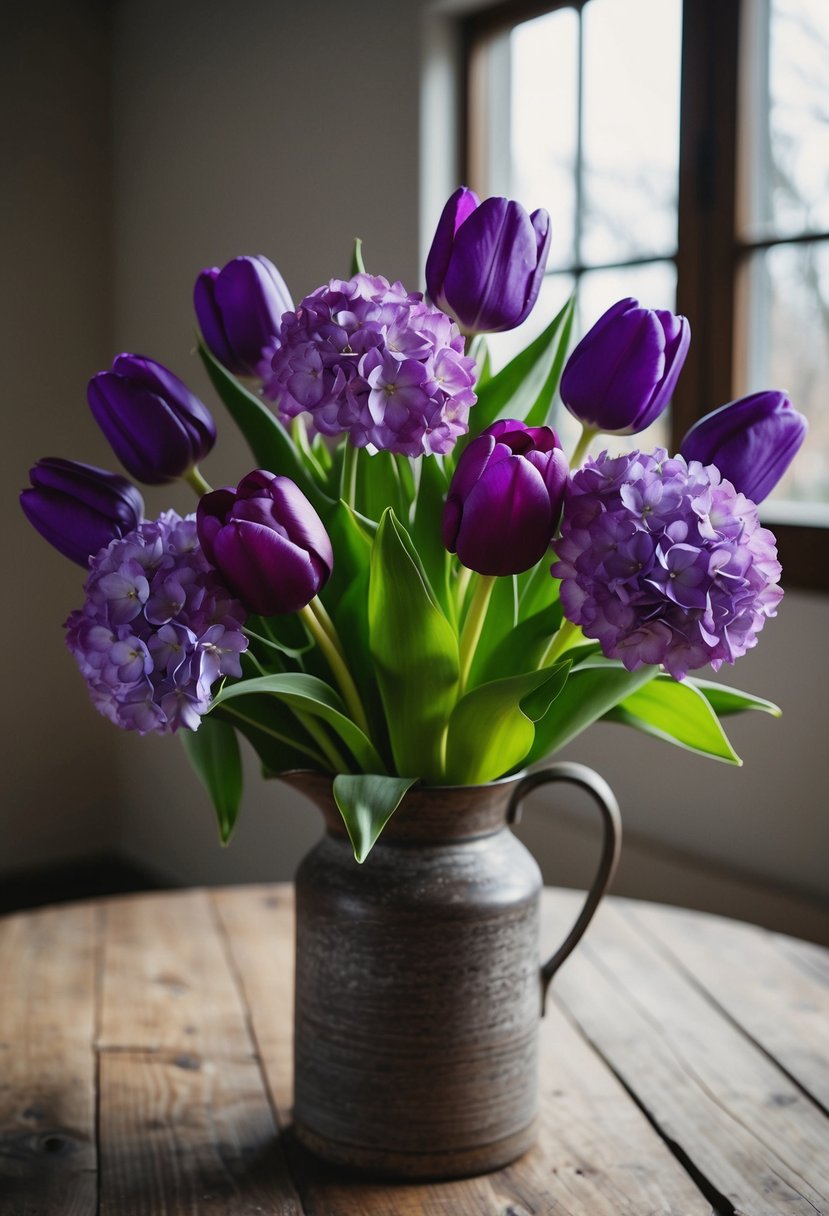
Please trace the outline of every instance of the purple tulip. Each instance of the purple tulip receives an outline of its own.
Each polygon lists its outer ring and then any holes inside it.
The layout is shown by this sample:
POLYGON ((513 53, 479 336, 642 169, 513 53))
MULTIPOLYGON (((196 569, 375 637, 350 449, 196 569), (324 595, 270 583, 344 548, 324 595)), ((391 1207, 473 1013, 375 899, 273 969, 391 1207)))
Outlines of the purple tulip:
POLYGON ((216 437, 215 425, 208 410, 173 373, 151 359, 132 354, 121 354, 114 360, 111 371, 104 371, 93 377, 88 386, 88 401, 94 417, 122 464, 133 477, 147 484, 160 484, 174 480, 190 471, 212 448, 216 437))
POLYGON ((433 303, 456 319, 461 329, 468 334, 509 330, 521 324, 535 305, 543 276, 551 237, 549 214, 541 208, 529 215, 517 202, 493 196, 480 203, 476 193, 462 186, 449 199, 441 215, 426 263, 426 280, 428 293, 433 303))
POLYGON ((651 424, 665 409, 673 392, 690 344, 690 329, 687 319, 663 310, 651 310, 641 307, 636 299, 626 298, 613 305, 580 341, 568 359, 561 379, 560 394, 566 407, 582 424, 599 432, 622 434, 638 433, 651 424))
POLYGON ((194 289, 194 304, 199 325, 206 344, 215 357, 234 374, 248 376, 270 371, 270 360, 276 348, 282 315, 294 307, 286 285, 278 270, 266 257, 260 255, 235 257, 220 270, 216 267, 204 269, 198 277, 194 289))
POLYGON ((807 428, 806 418, 795 409, 785 392, 769 390, 743 397, 713 411, 693 425, 681 442, 680 453, 687 459, 716 465, 723 478, 731 482, 737 490, 756 503, 765 499, 787 470, 803 442, 807 428))
POLYGON ((42 458, 30 471, 31 487, 22 491, 20 501, 24 514, 36 530, 64 556, 86 568, 89 559, 115 539, 119 539, 137 527, 143 518, 144 504, 140 492, 122 476, 85 464, 60 458, 42 458))
POLYGON ((559 518, 569 468, 555 432, 547 427, 528 427, 516 420, 498 420, 468 444, 459 461, 450 486, 443 516, 443 538, 446 549, 457 554, 464 566, 484 575, 519 574, 535 565, 546 553, 559 518))
POLYGON ((210 492, 201 498, 197 511, 198 536, 207 559, 218 569, 226 583, 250 611, 265 615, 296 612, 306 606, 327 582, 333 568, 333 552, 330 540, 321 519, 300 489, 288 478, 257 469, 243 478, 235 491, 228 488, 210 492))

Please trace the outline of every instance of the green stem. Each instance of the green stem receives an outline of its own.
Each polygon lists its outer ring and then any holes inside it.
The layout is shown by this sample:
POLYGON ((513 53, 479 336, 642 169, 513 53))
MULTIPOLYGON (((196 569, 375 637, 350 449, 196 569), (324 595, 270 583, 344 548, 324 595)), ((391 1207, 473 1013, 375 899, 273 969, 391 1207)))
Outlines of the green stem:
POLYGON ((357 465, 359 450, 346 440, 343 452, 343 460, 341 478, 341 496, 352 510, 356 510, 357 474, 357 465))
POLYGON ((195 464, 188 472, 183 475, 183 479, 191 486, 199 497, 207 493, 211 492, 212 488, 209 483, 205 480, 197 466, 195 464))
POLYGON ((599 432, 597 429, 589 427, 587 424, 583 424, 582 431, 570 461, 570 465, 571 469, 576 469, 580 467, 583 461, 589 446, 593 439, 599 432))
POLYGON ((354 682, 343 657, 342 647, 335 629, 323 607, 316 598, 299 613, 315 642, 319 645, 338 684, 346 705, 353 720, 369 739, 370 731, 366 715, 354 682), (324 625, 318 614, 320 610, 328 624, 324 625))
POLYGON ((496 575, 477 575, 471 601, 460 639, 459 674, 459 697, 463 695, 465 689, 476 648, 479 641, 495 582, 496 575))
POLYGON ((576 639, 576 635, 579 631, 579 627, 565 618, 561 625, 552 638, 538 665, 539 670, 551 665, 576 639))
POLYGON ((456 579, 456 589, 455 589, 457 613, 459 619, 462 617, 463 609, 472 572, 469 568, 461 566, 456 579))
POLYGON ((322 768, 326 768, 326 758, 298 741, 275 730, 266 726, 226 703, 221 706, 222 711, 252 726, 261 732, 268 735, 306 755, 322 768))
POLYGON ((350 771, 350 766, 333 742, 327 735, 323 726, 315 720, 313 715, 294 708, 293 712, 306 730, 312 737, 325 755, 335 773, 346 773, 350 771))

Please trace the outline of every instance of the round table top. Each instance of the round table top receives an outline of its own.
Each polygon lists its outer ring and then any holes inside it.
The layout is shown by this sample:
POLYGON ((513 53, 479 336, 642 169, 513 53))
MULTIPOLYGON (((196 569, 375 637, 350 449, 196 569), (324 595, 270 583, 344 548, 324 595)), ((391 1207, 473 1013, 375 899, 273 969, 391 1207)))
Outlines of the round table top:
MULTIPOLYGON (((291 1137, 292 888, 282 885, 154 893, 47 908, 0 919, 0 1213, 156 1215, 277 1213, 283 1216, 495 1216, 598 1216, 735 1213, 764 1216, 829 1214, 829 951, 800 941, 725 919, 621 899, 606 900, 584 941, 556 978, 541 1029, 542 1116, 537 1146, 511 1167, 479 1178, 429 1185, 367 1183, 338 1173, 307 1155, 291 1137)), ((547 890, 543 904, 544 937, 562 939, 578 905, 578 893, 547 890)))

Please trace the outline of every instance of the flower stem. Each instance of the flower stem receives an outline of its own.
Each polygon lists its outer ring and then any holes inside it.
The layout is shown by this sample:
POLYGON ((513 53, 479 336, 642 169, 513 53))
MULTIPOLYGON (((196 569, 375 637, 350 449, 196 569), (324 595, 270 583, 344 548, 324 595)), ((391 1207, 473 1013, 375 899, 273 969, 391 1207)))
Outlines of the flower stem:
POLYGON ((370 739, 370 727, 356 687, 344 659, 342 647, 333 623, 316 596, 299 614, 315 642, 319 645, 338 684, 345 703, 353 720, 370 739))
POLYGON ((276 739, 303 753, 321 767, 325 768, 325 758, 318 753, 298 741, 287 736, 261 723, 245 714, 229 704, 225 703, 221 708, 225 713, 240 720, 254 727, 259 731, 276 739))
POLYGON ((459 619, 461 618, 469 584, 473 572, 467 567, 462 566, 459 571, 457 576, 455 593, 456 599, 457 614, 459 619))
POLYGON ((539 670, 551 665, 567 648, 575 642, 579 627, 565 618, 557 631, 552 638, 538 665, 539 670))
POLYGON ((191 486, 199 497, 207 493, 211 492, 212 488, 209 483, 205 480, 197 466, 195 464, 188 472, 183 475, 183 479, 191 486))
POLYGON ((466 686, 475 651, 478 644, 496 579, 495 575, 476 575, 471 601, 461 636, 460 643, 459 670, 459 696, 462 696, 466 686))
POLYGON ((585 457, 588 448, 593 439, 599 432, 597 429, 588 426, 587 424, 583 424, 582 431, 570 461, 570 466, 572 470, 580 467, 585 457))
POLYGON ((357 473, 357 465, 359 449, 346 441, 343 452, 343 460, 341 478, 341 496, 352 510, 356 509, 357 473))
POLYGON ((294 709, 295 714, 302 725, 318 745, 336 774, 350 772, 350 766, 331 739, 327 735, 321 723, 317 723, 312 714, 294 709))

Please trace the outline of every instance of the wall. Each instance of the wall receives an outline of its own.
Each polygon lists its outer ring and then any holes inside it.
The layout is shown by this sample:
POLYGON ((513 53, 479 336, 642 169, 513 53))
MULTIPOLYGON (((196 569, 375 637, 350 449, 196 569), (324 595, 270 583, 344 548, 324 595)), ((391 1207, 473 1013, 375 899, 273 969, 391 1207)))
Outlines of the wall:
MULTIPOLYGON (((192 350, 190 294, 197 270, 242 252, 265 252, 278 263, 297 298, 348 265, 352 237, 361 234, 369 267, 420 286, 418 231, 428 232, 446 187, 450 116, 440 80, 420 110, 419 48, 421 7, 406 0, 364 0, 357 6, 317 0, 298 6, 253 0, 233 9, 217 1, 165 3, 125 0, 113 9, 113 327, 106 354, 105 253, 90 275, 89 242, 101 250, 106 211, 77 160, 67 189, 38 217, 16 216, 28 239, 48 233, 54 297, 49 299, 49 332, 60 337, 59 383, 67 398, 55 393, 55 369, 38 366, 43 343, 37 335, 17 359, 17 388, 28 404, 15 466, 15 487, 32 456, 48 448, 90 457, 96 442, 84 413, 80 385, 116 349, 137 350, 159 358, 209 396, 192 350)), ((780 701, 785 713, 780 722, 758 715, 733 721, 731 734, 746 766, 732 770, 615 727, 596 727, 566 751, 604 772, 618 793, 629 835, 618 889, 713 906, 815 933, 816 919, 785 897, 825 898, 826 826, 819 807, 827 784, 826 720, 827 654, 815 642, 827 617, 824 598, 789 594, 776 621, 727 680, 780 701)), ((261 782, 248 756, 248 785, 237 835, 228 850, 218 848, 212 813, 175 740, 117 735, 89 709, 60 642, 58 623, 74 601, 74 576, 23 530, 17 560, 30 562, 37 589, 28 644, 36 637, 40 681, 61 679, 52 748, 41 747, 42 684, 25 677, 32 664, 19 656, 16 703, 5 711, 25 724, 11 771, 13 800, 27 808, 26 826, 17 823, 18 858, 38 850, 71 851, 107 839, 101 813, 118 787, 117 838, 124 852, 177 882, 221 882, 287 877, 318 830, 314 811, 280 786, 261 782), (63 832, 56 830, 54 789, 56 775, 62 785, 63 832)), ((543 794, 530 799, 522 829, 551 881, 582 881, 592 843, 580 826, 582 810, 566 799, 560 828, 543 794)), ((252 463, 215 406, 222 438, 203 470, 215 485, 235 481, 252 463)), ((187 490, 147 492, 149 508, 192 506, 187 490)), ((73 86, 84 100, 87 131, 101 120, 88 79, 73 86)), ((51 113, 61 109, 56 83, 39 103, 51 113)), ((84 54, 100 69, 99 44, 89 32, 84 54)), ((84 136, 56 134, 51 161, 65 141, 83 146, 84 136)), ((99 147, 94 181, 107 177, 99 147)))
POLYGON ((50 550, 25 521, 16 500, 30 466, 41 455, 60 454, 104 465, 111 458, 84 405, 86 378, 108 360, 113 340, 110 309, 109 37, 105 19, 106 5, 88 0, 42 0, 31 5, 4 5, 0 60, 3 184, 0 194, 3 283, 0 301, 3 383, 2 503, 5 579, 0 605, 3 642, 2 762, 5 796, 0 807, 0 873, 107 848, 113 843, 119 781, 114 749, 90 718, 88 698, 62 640, 61 623, 81 599, 82 571, 50 550))

